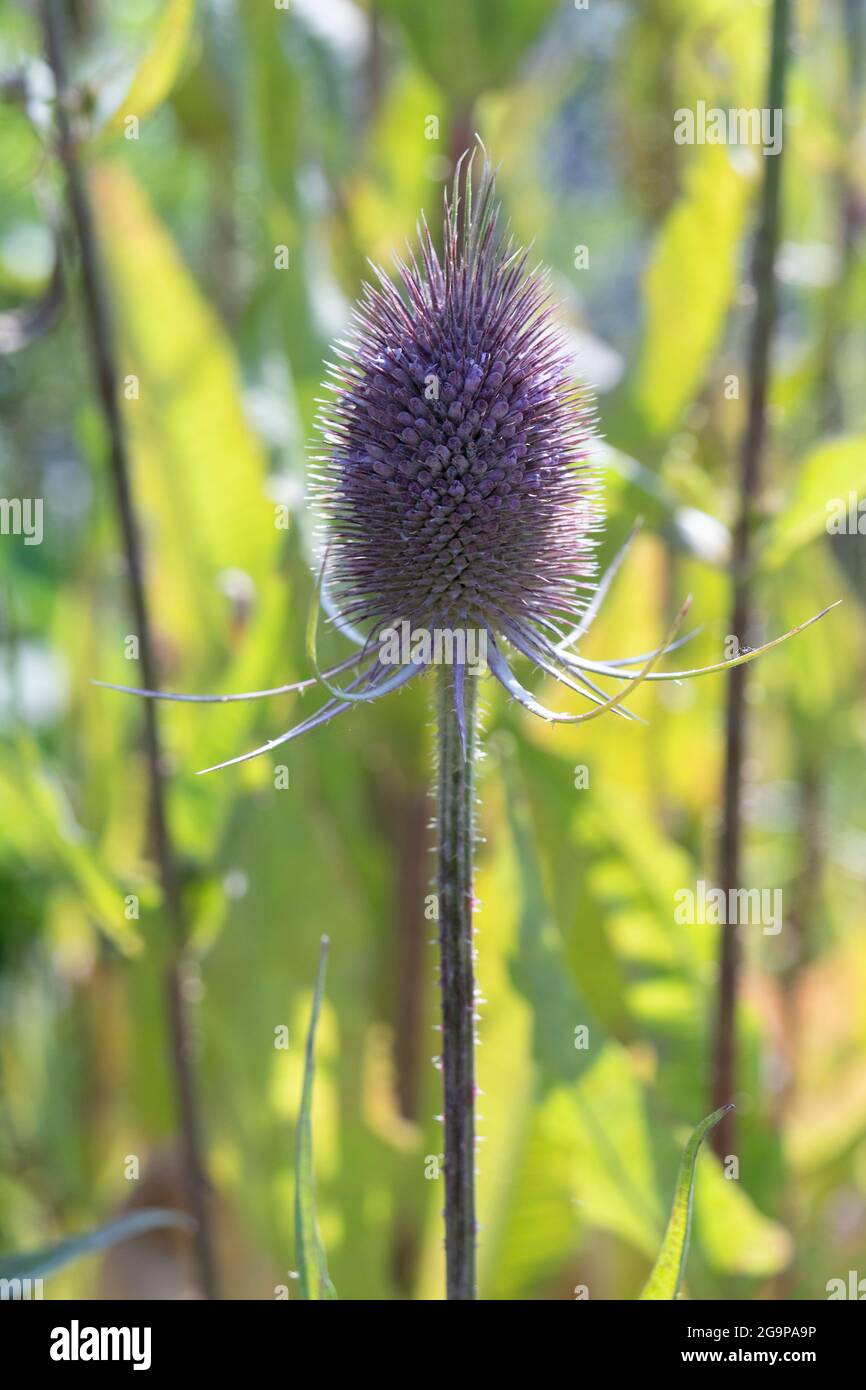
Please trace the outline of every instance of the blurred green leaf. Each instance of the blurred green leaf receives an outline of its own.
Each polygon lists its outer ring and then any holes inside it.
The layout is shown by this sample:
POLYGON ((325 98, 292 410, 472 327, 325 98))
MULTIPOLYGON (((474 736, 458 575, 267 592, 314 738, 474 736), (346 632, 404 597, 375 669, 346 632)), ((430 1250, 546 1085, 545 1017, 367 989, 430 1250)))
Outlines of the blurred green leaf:
MULTIPOLYGON (((588 1049, 577 1049, 575 1042, 575 1029, 579 1024, 594 1028, 565 961, 561 937, 548 907, 537 853, 534 830, 509 739, 504 735, 497 742, 507 789, 506 806, 514 850, 520 904, 517 954, 510 961, 513 984, 524 996, 532 1009, 533 1053, 546 1083, 574 1080, 589 1056, 588 1049)), ((601 1038, 593 1036, 593 1044, 597 1045, 601 1038)))
POLYGON ((243 411, 240 376, 231 346, 215 312, 199 290, 139 183, 121 163, 108 161, 93 168, 91 183, 98 221, 111 272, 126 382, 125 416, 132 443, 137 494, 151 521, 151 600, 161 628, 181 646, 188 662, 210 657, 228 606, 215 580, 222 571, 260 582, 270 574, 279 535, 274 523, 274 507, 265 494, 266 461, 243 411))
POLYGON ((305 1052, 304 1078, 296 1141, 295 1202, 296 1232, 296 1255, 300 1285, 300 1298, 308 1300, 334 1300, 337 1296, 328 1274, 326 1256, 318 1226, 316 1206, 312 1124, 316 1029, 324 993, 326 966, 329 940, 322 936, 320 957, 305 1052))
POLYGON ((485 1277, 481 1296, 507 1300, 519 1299, 546 1279, 552 1278, 569 1260, 578 1245, 580 1233, 580 1208, 575 1201, 575 1168, 568 1128, 559 1123, 556 1108, 532 1093, 520 1142, 502 1165, 508 1171, 508 1200, 498 1204, 498 1228, 491 1231, 485 1222, 485 1239, 479 1252, 485 1277))
POLYGON ((127 116, 136 116, 140 122, 159 107, 169 94, 179 75, 189 44, 195 11, 195 0, 166 0, 153 41, 136 69, 129 87, 123 99, 107 121, 100 134, 108 136, 123 132, 127 116))
POLYGON ((152 1230, 174 1227, 188 1229, 192 1224, 190 1218, 180 1211, 156 1209, 144 1209, 126 1214, 100 1227, 34 1251, 12 1254, 0 1255, 0 1279, 22 1279, 43 1277, 75 1261, 152 1230))
POLYGON ((651 1258, 658 1246, 662 1215, 651 1124, 646 1093, 630 1051, 614 1041, 604 1045, 575 1086, 555 1092, 551 1099, 549 1121, 571 1137, 574 1193, 587 1226, 612 1232, 651 1258))
POLYGON ((443 0, 434 7, 422 4, 407 4, 405 0, 382 0, 380 8, 405 29, 420 63, 451 98, 460 101, 470 101, 487 89, 504 83, 557 8, 557 0, 477 0, 470 6, 462 0, 443 0))
POLYGON ((600 444, 599 458, 606 471, 606 504, 610 519, 627 518, 630 527, 639 515, 672 546, 691 554, 708 564, 720 566, 727 563, 730 547, 730 534, 725 524, 708 512, 683 502, 665 480, 622 451, 600 444))
POLYGON ((694 1130, 686 1146, 677 1178, 674 1201, 668 1226, 655 1264, 648 1280, 640 1295, 640 1300, 674 1300, 678 1295, 688 1254, 692 1210, 695 1168, 698 1152, 705 1137, 733 1106, 727 1104, 706 1117, 694 1130))
POLYGON ((728 312, 736 283, 736 254, 747 208, 750 180, 732 160, 727 149, 706 145, 697 152, 685 178, 684 192, 663 223, 650 258, 643 285, 645 322, 642 347, 633 388, 634 398, 649 436, 662 437, 676 426, 683 410, 701 389, 728 312))
MULTIPOLYGON (((78 888, 89 912, 99 927, 123 954, 134 957, 142 950, 142 943, 134 922, 124 916, 124 888, 114 881, 76 820, 61 781, 46 767, 33 743, 22 734, 14 746, 15 758, 8 757, 7 766, 0 762, 0 788, 9 821, 8 838, 24 861, 33 864, 46 854, 78 888)), ((138 896, 147 896, 146 885, 136 884, 138 896)))
POLYGON ((786 506, 767 527, 761 538, 761 565, 770 568, 778 567, 805 544, 835 528, 835 533, 848 534, 852 518, 856 529, 859 516, 866 531, 866 518, 856 508, 866 492, 866 435, 861 434, 836 438, 823 442, 807 455, 798 471, 794 488, 786 506))
POLYGON ((739 1181, 727 1176, 715 1154, 705 1149, 698 1157, 694 1188, 694 1215, 695 1231, 702 1253, 714 1268, 721 1272, 763 1278, 777 1274, 786 1266, 791 1257, 793 1245, 789 1231, 761 1213, 739 1181))

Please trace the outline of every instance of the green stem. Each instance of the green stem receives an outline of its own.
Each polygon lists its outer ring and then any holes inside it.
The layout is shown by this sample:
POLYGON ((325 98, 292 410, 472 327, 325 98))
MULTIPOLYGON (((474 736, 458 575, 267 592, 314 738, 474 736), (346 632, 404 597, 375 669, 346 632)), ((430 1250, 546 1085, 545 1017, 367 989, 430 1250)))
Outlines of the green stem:
POLYGON ((472 1300, 476 1298, 475 1254, 476 1232, 475 1212, 474 1035, 475 997, 473 971, 472 913, 473 901, 472 876, 475 741, 476 737, 476 680, 471 676, 466 677, 464 698, 466 745, 465 756, 454 701, 454 668, 441 667, 438 676, 438 904, 440 933, 444 1096, 446 1296, 450 1300, 472 1300))

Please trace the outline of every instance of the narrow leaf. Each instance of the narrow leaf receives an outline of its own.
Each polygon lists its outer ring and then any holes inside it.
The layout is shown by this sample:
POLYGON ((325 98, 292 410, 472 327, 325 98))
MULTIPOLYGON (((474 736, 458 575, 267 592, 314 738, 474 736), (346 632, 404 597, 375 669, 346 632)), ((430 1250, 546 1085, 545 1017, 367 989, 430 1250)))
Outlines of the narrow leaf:
POLYGON ((705 1137, 733 1106, 729 1104, 720 1108, 701 1121, 692 1133, 685 1149, 678 1173, 672 1212, 658 1257, 648 1280, 640 1295, 640 1300, 675 1300, 678 1295, 688 1254, 692 1210, 695 1169, 698 1152, 705 1137))
POLYGON ((17 1279, 42 1277, 86 1256, 102 1251, 123 1241, 152 1230, 173 1227, 188 1229, 193 1223, 187 1215, 178 1211, 163 1209, 145 1209, 130 1212, 93 1230, 74 1236, 37 1250, 0 1256, 0 1279, 17 1279))
POLYGON ((195 11, 195 0, 167 0, 152 43, 137 68, 124 98, 107 122, 103 133, 113 135, 123 131, 125 119, 134 115, 140 121, 158 108, 171 92, 179 75, 188 47, 195 11))
POLYGON ((306 1044, 303 1086, 296 1141, 295 1201, 296 1253, 301 1298, 309 1300, 334 1300, 337 1296, 328 1274, 326 1257, 318 1227, 316 1207, 312 1128, 315 1038, 324 990, 329 939, 323 935, 309 1029, 306 1044))

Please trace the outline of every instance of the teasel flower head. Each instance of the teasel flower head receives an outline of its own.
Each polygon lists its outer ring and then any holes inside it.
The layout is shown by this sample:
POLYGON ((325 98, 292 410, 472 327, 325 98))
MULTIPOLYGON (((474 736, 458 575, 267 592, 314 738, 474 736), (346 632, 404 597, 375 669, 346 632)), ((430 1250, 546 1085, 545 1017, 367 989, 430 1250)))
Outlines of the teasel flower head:
POLYGON ((315 491, 329 534, 328 584, 333 602, 345 618, 369 632, 405 621, 425 629, 471 626, 533 638, 553 624, 574 619, 581 609, 579 584, 593 574, 593 533, 600 523, 595 474, 588 460, 593 418, 584 391, 575 383, 572 355, 553 307, 545 274, 529 269, 528 252, 516 247, 501 225, 492 169, 486 165, 473 201, 470 166, 462 203, 456 188, 446 207, 442 256, 423 220, 418 230, 418 246, 398 265, 400 284, 378 271, 378 286, 366 286, 349 339, 339 345, 339 365, 332 368, 334 398, 319 415, 325 450, 318 460, 315 491))
MULTIPOLYGON (((679 680, 749 662, 784 637, 714 665, 685 671, 656 672, 657 662, 685 640, 673 641, 688 605, 684 605, 660 646, 649 652, 606 662, 586 660, 573 649, 591 625, 632 538, 622 547, 599 584, 595 582, 595 536, 602 524, 597 469, 592 461, 595 418, 586 390, 575 381, 573 357, 545 271, 535 267, 504 226, 487 157, 473 190, 473 158, 463 156, 445 204, 441 255, 422 214, 415 247, 395 259, 395 278, 374 266, 377 284, 366 284, 346 338, 338 343, 317 422, 321 446, 314 459, 312 497, 322 523, 323 547, 307 645, 315 677, 275 688, 229 695, 180 695, 112 685, 133 694, 203 703, 254 699, 322 685, 330 696, 315 714, 261 746, 217 765, 224 767, 259 756, 361 703, 379 699, 423 673, 424 657, 391 665, 381 660, 383 636, 407 626, 413 631, 475 632, 492 676, 526 709, 550 722, 581 723, 610 711, 633 720, 622 699, 644 680, 679 680), (508 659, 516 652, 588 701, 592 708, 576 714, 550 711, 520 684, 508 659), (356 650, 327 672, 319 669, 316 644, 319 606, 356 650), (598 679, 615 683, 612 695, 598 685, 598 679)), ((464 663, 457 661, 453 686, 458 722, 463 730, 464 663)))

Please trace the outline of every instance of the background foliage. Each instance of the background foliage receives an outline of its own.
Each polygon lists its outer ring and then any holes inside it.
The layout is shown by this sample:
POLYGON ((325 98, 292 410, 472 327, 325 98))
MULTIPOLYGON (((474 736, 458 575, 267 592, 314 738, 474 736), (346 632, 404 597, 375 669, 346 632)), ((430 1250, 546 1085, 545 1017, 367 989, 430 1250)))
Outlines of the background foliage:
MULTIPOLYGON (((581 373, 598 388, 608 523, 599 558, 609 561, 638 514, 645 524, 586 650, 603 659, 651 648, 687 591, 700 624, 688 665, 722 660, 729 600, 725 563, 744 413, 749 248, 761 154, 672 141, 675 108, 763 104, 769 9, 751 0, 610 0, 580 10, 548 0, 390 1, 294 0, 288 12, 258 0, 164 0, 71 4, 89 186, 109 275, 122 367, 139 385, 124 407, 162 678, 170 690, 247 689, 305 677, 304 628, 311 592, 311 520, 302 507, 307 445, 325 360, 371 260, 387 262, 425 209, 435 219, 453 159, 479 130, 501 170, 500 189, 516 231, 551 266, 581 373), (292 509, 288 531, 274 526, 276 504, 292 509)), ((783 932, 744 931, 737 1183, 705 1145, 698 1162, 688 1294, 702 1298, 824 1298, 826 1281, 862 1266, 866 1228, 866 874, 863 536, 827 534, 827 502, 866 489, 863 18, 860 0, 800 0, 786 126, 780 292, 754 645, 842 596, 841 609, 752 668, 746 881, 784 891, 783 932)), ((320 934, 333 940, 318 1039, 314 1124, 320 1227, 341 1298, 440 1297, 442 1182, 426 1175, 441 1147, 432 923, 426 922, 430 761, 427 692, 413 689, 289 746, 289 789, 277 790, 268 758, 200 780, 194 772, 290 726, 302 701, 163 710, 171 815, 193 936, 184 981, 194 1023, 227 1296, 270 1299, 293 1267, 293 1141, 320 934)), ((716 872, 725 681, 644 687, 633 702, 647 726, 605 718, 583 731, 531 722, 486 684, 480 861, 481 1296, 496 1299, 637 1297, 661 1243, 684 1137, 707 1110, 718 928, 675 925, 674 893, 716 872), (574 1048, 577 1025, 590 1024, 590 1049, 574 1048)), ((45 543, 0 537, 0 1249, 34 1248, 132 1207, 179 1203, 172 1089, 159 980, 165 946, 159 890, 149 857, 140 706, 88 683, 139 679, 123 648, 132 621, 73 274, 64 313, 0 369, 0 493, 45 499, 45 543), (128 1155, 140 1157, 140 1180, 126 1181, 128 1155)), ((34 8, 9 2, 0 12, 0 308, 38 300, 50 275, 61 184, 48 139, 51 89, 34 8)), ((171 1296, 191 1290, 184 1232, 155 1232, 52 1277, 48 1296, 171 1296)))

